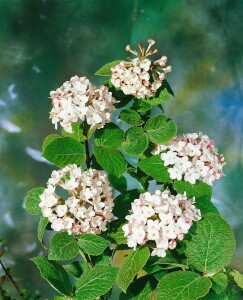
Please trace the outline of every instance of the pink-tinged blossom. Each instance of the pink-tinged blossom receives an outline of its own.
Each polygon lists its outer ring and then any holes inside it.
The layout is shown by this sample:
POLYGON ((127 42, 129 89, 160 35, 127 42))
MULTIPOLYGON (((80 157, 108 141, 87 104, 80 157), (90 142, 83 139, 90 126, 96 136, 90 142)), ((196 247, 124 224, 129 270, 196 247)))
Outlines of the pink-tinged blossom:
POLYGON ((171 141, 166 144, 156 146, 152 153, 152 154, 160 156, 164 163, 164 166, 168 167, 168 171, 171 179, 184 180, 194 185, 198 179, 212 186, 214 180, 219 179, 223 176, 223 167, 225 164, 223 155, 219 155, 217 149, 214 145, 214 142, 206 135, 194 133, 188 134, 181 136, 176 136, 171 141))
POLYGON ((66 231, 70 234, 76 234, 89 233, 98 234, 102 231, 107 231, 107 223, 113 220, 112 210, 114 205, 112 190, 105 172, 89 168, 86 172, 76 165, 69 165, 58 171, 53 171, 50 178, 47 183, 47 187, 40 196, 40 206, 43 216, 48 218, 52 228, 55 231, 66 231), (57 193, 56 188, 60 187, 68 192, 69 196, 66 200, 60 197, 57 193))
POLYGON ((195 207, 195 198, 187 199, 186 194, 182 195, 182 194, 173 195, 167 190, 163 192, 156 190, 154 195, 148 192, 141 194, 139 198, 134 200, 131 205, 131 213, 125 217, 128 223, 122 226, 127 242, 128 246, 135 249, 139 245, 143 245, 147 243, 153 248, 151 255, 156 255, 162 257, 166 256, 166 249, 174 249, 176 246, 176 240, 182 240, 185 234, 187 234, 194 221, 199 221, 201 218, 201 211, 195 207))
POLYGON ((111 116, 115 109, 116 100, 108 90, 107 86, 102 86, 98 88, 91 84, 91 82, 85 77, 74 76, 55 91, 50 91, 50 96, 53 106, 50 115, 53 124, 55 124, 56 130, 59 122, 66 132, 72 133, 72 123, 79 121, 86 121, 90 126, 91 131, 104 127, 105 124, 111 122, 111 116))
POLYGON ((161 86, 163 81, 168 73, 172 70, 171 66, 166 67, 167 57, 163 55, 160 59, 153 62, 147 57, 158 52, 158 50, 149 50, 155 43, 155 41, 151 39, 148 39, 149 46, 146 50, 141 43, 137 44, 140 50, 140 54, 137 50, 132 50, 130 45, 126 46, 125 50, 131 53, 137 57, 133 59, 129 58, 129 61, 121 61, 118 65, 111 67, 111 81, 114 86, 121 89, 125 95, 132 95, 138 98, 149 98, 155 96, 156 92, 161 86))

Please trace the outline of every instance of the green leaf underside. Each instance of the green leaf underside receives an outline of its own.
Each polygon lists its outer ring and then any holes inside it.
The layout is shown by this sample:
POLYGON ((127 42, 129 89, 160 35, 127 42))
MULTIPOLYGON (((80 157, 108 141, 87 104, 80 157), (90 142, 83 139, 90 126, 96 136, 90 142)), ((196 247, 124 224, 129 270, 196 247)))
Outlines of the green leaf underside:
POLYGON ((151 105, 158 105, 166 102, 170 100, 170 95, 166 88, 161 88, 163 89, 160 89, 158 96, 152 97, 154 98, 146 99, 140 99, 143 101, 146 103, 147 103, 151 105))
POLYGON ((212 289, 217 293, 215 294, 219 294, 223 292, 226 288, 228 283, 227 276, 227 275, 223 273, 219 273, 215 275, 211 278, 212 280, 212 289))
POLYGON ((175 123, 164 115, 158 115, 148 120, 144 128, 146 132, 147 131, 149 139, 152 143, 158 144, 162 144, 167 142, 173 138, 176 134, 177 130, 175 123))
POLYGON ((96 131, 94 137, 95 142, 97 146, 109 147, 118 149, 121 145, 122 141, 123 141, 124 133, 118 126, 112 123, 109 123, 103 128, 96 131))
POLYGON ((61 138, 61 136, 56 134, 50 134, 52 135, 48 135, 43 142, 42 147, 42 152, 44 152, 45 148, 53 141, 58 138, 61 138))
POLYGON ((63 128, 62 133, 62 135, 65 137, 69 137, 74 139, 81 143, 85 141, 85 138, 83 132, 83 127, 82 123, 78 122, 74 123, 72 123, 72 127, 73 133, 67 133, 63 128))
POLYGON ((121 176, 125 173, 126 169, 126 162, 123 156, 118 150, 111 148, 107 148, 99 146, 94 146, 93 151, 94 149, 94 154, 97 161, 103 168, 106 172, 115 176, 119 178, 121 176))
POLYGON ((113 187, 114 188, 118 191, 122 193, 126 192, 127 188, 127 181, 125 177, 123 176, 122 176, 118 178, 115 176, 111 174, 109 174, 108 177, 108 179, 110 183, 113 187))
POLYGON ((119 245, 120 244, 125 244, 127 243, 127 239, 124 235, 124 231, 122 229, 123 224, 124 226, 124 222, 120 220, 113 220, 109 225, 109 236, 111 239, 113 241, 119 245))
POLYGON ((142 128, 130 128, 126 133, 125 137, 125 141, 122 144, 122 150, 127 154, 133 156, 138 156, 144 152, 147 149, 148 145, 148 137, 146 133, 144 132, 142 128))
POLYGON ((109 266, 102 265, 98 265, 98 266, 86 271, 76 282, 76 295, 75 299, 80 300, 93 300, 102 295, 103 295, 109 291, 112 287, 117 275, 117 268, 109 266))
POLYGON ((138 162, 138 166, 142 171, 148 175, 152 176, 156 181, 161 182, 170 182, 170 180, 171 180, 167 169, 164 165, 164 163, 160 157, 159 155, 155 155, 148 158, 146 158, 138 162))
POLYGON ((75 164, 80 165, 84 163, 86 159, 85 151, 83 145, 81 145, 78 141, 73 139, 69 137, 63 137, 65 138, 60 138, 56 139, 49 144, 45 149, 42 156, 52 163, 60 167, 63 167, 69 164, 75 164))
POLYGON ((83 273, 89 269, 86 263, 85 263, 81 261, 76 261, 69 264, 63 266, 66 271, 76 278, 79 278, 83 273))
POLYGON ((207 294, 211 286, 211 283, 209 279, 205 277, 201 277, 200 275, 193 272, 187 271, 177 271, 169 274, 163 277, 159 282, 157 287, 156 300, 195 300, 200 298, 207 294))
POLYGON ((120 113, 119 117, 121 120, 128 124, 132 126, 139 126, 143 124, 144 122, 141 118, 139 114, 134 110, 124 110, 120 113))
POLYGON ((95 75, 104 76, 110 76, 111 74, 111 67, 115 66, 120 63, 121 60, 116 60, 111 62, 110 62, 106 64, 99 69, 95 72, 95 75))
POLYGON ((186 192, 188 198, 190 198, 195 197, 196 201, 196 207, 200 209, 200 210, 203 215, 210 212, 217 213, 219 213, 218 212, 217 208, 213 205, 211 201, 212 195, 212 190, 211 186, 207 185, 207 184, 200 181, 198 181, 194 184, 192 184, 188 182, 182 181, 177 181, 177 179, 174 183, 174 187, 177 192, 182 194, 186 192))
POLYGON ((43 193, 44 189, 45 188, 39 187, 35 188, 34 188, 29 191, 28 191, 25 202, 25 206, 28 213, 32 215, 36 215, 41 214, 41 209, 39 206, 40 200, 39 196, 43 193))
POLYGON ((72 285, 67 272, 66 272, 62 266, 53 261, 48 261, 47 257, 42 256, 38 256, 31 259, 36 265, 39 269, 42 277, 43 278, 48 281, 49 284, 56 290, 63 295, 68 296, 70 296, 72 292, 72 285))
POLYGON ((143 268, 147 261, 150 255, 150 251, 149 251, 148 247, 144 246, 138 248, 134 251, 130 253, 120 268, 118 272, 117 279, 117 283, 120 288, 121 288, 123 292, 127 292, 126 291, 129 285, 133 280, 136 274, 143 268))
POLYGON ((135 190, 130 190, 118 196, 114 199, 114 203, 115 205, 113 209, 113 212, 115 216, 123 220, 128 213, 131 208, 131 202, 140 197, 138 196, 143 192, 145 191, 141 190, 133 189, 135 190))
POLYGON ((102 237, 92 234, 87 234, 83 235, 80 235, 78 239, 78 243, 83 252, 87 254, 96 256, 102 254, 107 247, 109 246, 109 242, 102 238, 102 237))
POLYGON ((48 257, 49 260, 68 260, 73 258, 76 257, 79 251, 79 247, 77 242, 73 236, 68 234, 67 232, 59 232, 55 234, 50 243, 50 245, 48 257))
POLYGON ((230 261, 234 252, 235 246, 235 240, 233 232, 229 224, 221 217, 215 213, 207 213, 202 220, 197 223, 196 235, 193 235, 192 240, 187 242, 186 255, 192 265, 198 270, 202 272, 208 276, 212 276, 217 273, 221 271, 230 261))
POLYGON ((233 277, 233 279, 238 286, 243 289, 243 273, 242 275, 239 271, 232 269, 234 270, 230 270, 229 275, 233 277))
POLYGON ((146 276, 144 276, 140 278, 131 283, 126 293, 121 293, 119 299, 120 300, 150 300, 151 298, 151 294, 155 288, 156 286, 156 282, 152 277, 146 276))
POLYGON ((38 235, 38 239, 41 243, 43 246, 43 239, 45 231, 46 228, 49 222, 48 218, 41 216, 40 219, 38 226, 38 230, 37 230, 38 232, 37 237, 38 235))

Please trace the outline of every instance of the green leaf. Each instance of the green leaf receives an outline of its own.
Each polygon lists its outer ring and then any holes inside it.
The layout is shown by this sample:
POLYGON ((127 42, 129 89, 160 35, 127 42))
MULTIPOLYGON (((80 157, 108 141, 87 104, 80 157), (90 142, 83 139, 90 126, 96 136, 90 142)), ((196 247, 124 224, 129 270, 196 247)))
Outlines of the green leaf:
POLYGON ((25 206, 28 213, 32 215, 36 215, 41 214, 41 208, 39 207, 40 199, 40 195, 44 192, 44 188, 40 187, 36 187, 38 188, 34 188, 29 191, 28 192, 25 201, 25 206))
POLYGON ((134 110, 124 110, 120 113, 119 117, 121 120, 128 124, 132 126, 139 126, 143 124, 144 122, 141 118, 139 114, 134 110))
POLYGON ((232 276, 235 282, 239 287, 243 289, 243 273, 242 275, 239 271, 232 269, 234 270, 230 270, 229 275, 232 276))
POLYGON ((156 181, 161 182, 170 182, 171 180, 167 169, 164 165, 164 163, 162 159, 161 159, 159 155, 155 155, 148 158, 146 158, 138 162, 138 166, 142 171, 148 175, 152 176, 156 181))
POLYGON ((212 195, 212 190, 211 186, 207 185, 207 184, 200 181, 198 181, 194 184, 192 184, 188 182, 182 181, 177 181, 177 179, 174 183, 174 187, 177 192, 182 194, 186 192, 188 198, 190 198, 195 197, 196 201, 196 207, 200 209, 203 215, 209 212, 218 213, 218 212, 217 208, 213 205, 211 201, 212 195))
POLYGON ((41 216, 40 219, 38 226, 38 235, 37 235, 40 242, 41 242, 42 246, 44 246, 43 243, 43 239, 45 231, 46 228, 49 222, 48 218, 41 216))
POLYGON ((151 257, 151 258, 148 262, 144 268, 145 271, 149 273, 152 273, 157 271, 161 269, 165 270, 168 269, 180 268, 184 270, 188 269, 189 267, 186 265, 178 262, 168 250, 165 257, 157 258, 151 257))
POLYGON ((170 95, 166 88, 161 87, 163 88, 159 89, 158 95, 155 96, 155 97, 148 99, 140 99, 146 103, 150 104, 151 105, 158 105, 166 102, 170 100, 170 95))
POLYGON ((111 148, 107 148, 100 146, 94 146, 93 150, 94 152, 95 157, 97 161, 103 168, 108 174, 111 174, 117 177, 119 177, 123 175, 126 171, 126 162, 123 156, 118 150, 111 148))
POLYGON ((145 112, 149 111, 152 107, 150 104, 143 101, 139 99, 136 99, 133 104, 131 108, 132 109, 138 112, 145 112))
POLYGON ((177 130, 175 123, 170 119, 169 119, 164 115, 158 115, 148 120, 144 128, 147 131, 149 139, 152 143, 158 144, 162 144, 167 142, 171 140, 176 134, 177 130))
POLYGON ((122 290, 125 293, 129 285, 133 280, 135 276, 138 272, 142 270, 142 269, 146 263, 150 255, 150 252, 147 246, 143 246, 138 248, 134 251, 130 253, 120 268, 118 272, 117 279, 117 283, 118 285, 122 290))
POLYGON ((187 271, 177 271, 168 274, 162 278, 159 282, 157 287, 156 300, 169 300, 173 299, 184 300, 195 300, 200 298, 207 294, 211 286, 211 283, 209 279, 205 277, 202 277, 198 274, 193 272, 187 271))
POLYGON ((135 190, 130 190, 118 196, 114 199, 114 203, 115 205, 113 209, 113 212, 116 217, 123 220, 128 213, 131 208, 131 204, 135 199, 139 198, 139 195, 145 191, 141 190, 133 189, 135 190))
POLYGON ((109 266, 102 265, 98 265, 98 266, 86 271, 76 282, 76 292, 75 299, 80 300, 93 300, 102 295, 106 294, 112 287, 114 282, 115 282, 117 273, 117 268, 109 266))
POLYGON ((68 296, 70 296, 72 292, 72 285, 69 277, 67 273, 62 266, 53 261, 48 261, 47 257, 42 256, 38 256, 31 259, 37 266, 39 268, 42 278, 43 278, 48 281, 49 284, 56 290, 63 295, 68 296))
POLYGON ((62 137, 56 134, 51 134, 53 135, 48 135, 43 142, 42 147, 42 152, 44 152, 45 148, 53 141, 58 138, 60 138, 62 137))
POLYGON ((135 128, 129 128, 125 135, 125 140, 122 144, 122 150, 128 155, 134 156, 138 156, 141 154, 147 149, 148 145, 148 137, 146 133, 144 132, 142 128, 137 127, 135 128))
POLYGON ((66 265, 63 265, 63 268, 69 273, 76 278, 79 278, 83 273, 89 269, 89 268, 86 263, 85 263, 82 261, 76 261, 66 265))
POLYGON ((49 260, 69 260, 77 256, 79 249, 78 244, 74 237, 66 232, 57 232, 53 237, 50 243, 50 245, 48 257, 49 260))
POLYGON ((65 137, 69 137, 74 139, 81 143, 85 142, 85 139, 83 131, 83 124, 79 122, 75 122, 77 123, 72 123, 72 127, 73 133, 68 133, 63 129, 62 131, 62 135, 65 137))
POLYGON ((218 295, 213 291, 210 291, 207 295, 200 299, 203 300, 227 300, 229 299, 225 293, 223 292, 218 295))
POLYGON ((121 293, 119 299, 120 300, 149 300, 151 299, 151 295, 156 286, 156 282, 152 277, 148 276, 144 276, 140 278, 131 283, 126 293, 121 293))
POLYGON ((124 132, 116 125, 112 123, 109 123, 103 128, 96 131, 94 137, 95 142, 97 146, 109 147, 118 149, 120 147, 123 140, 124 132))
POLYGON ((124 221, 119 220, 115 220, 110 223, 109 224, 109 235, 108 235, 112 242, 114 242, 119 245, 121 244, 125 244, 127 243, 127 239, 124 235, 124 231, 122 229, 123 224, 124 226, 124 221))
POLYGON ((110 62, 106 64, 96 71, 95 75, 102 76, 110 76, 111 74, 111 67, 115 66, 119 64, 121 60, 117 60, 110 62))
POLYGON ((87 254, 96 256, 102 254, 107 247, 109 246, 109 242, 102 238, 102 237, 92 234, 83 234, 85 235, 80 235, 78 238, 78 243, 83 252, 87 254))
POLYGON ((192 240, 187 242, 186 255, 190 263, 198 270, 202 272, 208 276, 212 276, 217 273, 221 271, 230 261, 234 252, 235 246, 235 240, 233 232, 229 224, 221 217, 215 213, 207 213, 202 220, 197 223, 196 235, 193 235, 192 240))
POLYGON ((109 174, 108 177, 110 184, 118 191, 122 193, 126 192, 127 188, 127 181, 125 177, 123 176, 122 176, 118 178, 115 176, 111 174, 109 174))
POLYGON ((211 279, 212 279, 212 289, 217 293, 215 294, 219 294, 221 293, 226 289, 228 282, 227 275, 223 273, 217 273, 219 274, 215 274, 211 279))
POLYGON ((86 159, 85 151, 83 146, 76 140, 73 139, 69 137, 63 137, 65 138, 60 138, 56 139, 49 144, 45 149, 42 156, 52 163, 60 167, 63 167, 69 164, 75 164, 80 165, 84 163, 86 159))
POLYGON ((54 295, 54 300, 63 300, 64 299, 69 300, 69 298, 60 296, 54 295))

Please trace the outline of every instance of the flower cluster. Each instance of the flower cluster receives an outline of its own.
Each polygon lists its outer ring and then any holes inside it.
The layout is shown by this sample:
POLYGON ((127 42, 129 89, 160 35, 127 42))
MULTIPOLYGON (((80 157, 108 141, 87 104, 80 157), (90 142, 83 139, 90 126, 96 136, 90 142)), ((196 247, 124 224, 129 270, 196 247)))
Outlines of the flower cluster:
POLYGON ((113 202, 112 189, 107 178, 106 173, 91 168, 86 171, 82 171, 82 169, 76 165, 69 165, 58 171, 53 171, 50 178, 47 183, 47 187, 40 197, 40 205, 43 216, 48 218, 54 231, 66 231, 70 234, 76 234, 89 233, 98 234, 102 231, 105 231, 107 223, 111 221, 113 217, 112 211, 114 204, 113 202), (68 199, 64 200, 63 198, 56 194, 56 189, 59 187, 63 188, 63 192, 68 191, 68 199))
POLYGON ((157 145, 155 149, 151 152, 155 155, 160 154, 161 159, 164 161, 164 165, 169 167, 168 171, 171 179, 182 180, 183 176, 185 181, 195 184, 196 180, 201 180, 211 186, 215 179, 220 179, 223 175, 222 169, 225 164, 223 155, 219 155, 216 147, 215 149, 214 142, 206 135, 193 133, 191 134, 185 134, 181 136, 174 137, 171 141, 163 145, 157 145))
POLYGON ((139 199, 135 199, 131 207, 131 215, 125 216, 129 223, 122 227, 123 230, 128 240, 128 246, 131 247, 136 248, 138 244, 143 245, 149 241, 154 248, 151 254, 153 256, 166 257, 166 249, 174 249, 176 246, 176 239, 182 240, 189 230, 192 225, 193 221, 197 221, 201 219, 201 215, 200 210, 195 207, 194 203, 194 199, 187 199, 186 195, 178 194, 174 196, 167 190, 163 192, 156 190, 154 195, 147 192, 140 195, 139 199))
POLYGON ((145 50, 141 43, 138 44, 141 54, 135 50, 131 50, 130 44, 126 47, 126 51, 128 51, 137 56, 137 58, 133 59, 130 58, 130 61, 122 61, 117 65, 111 68, 112 73, 111 76, 111 81, 114 86, 121 89, 125 95, 132 95, 138 98, 148 98, 153 97, 156 93, 156 91, 160 88, 165 77, 171 70, 171 66, 166 66, 167 60, 167 56, 162 56, 160 59, 153 62, 146 57, 158 52, 158 49, 150 50, 151 46, 156 43, 152 39, 148 39, 149 47, 145 50))
POLYGON ((91 131, 102 127, 111 120, 111 115, 115 109, 114 105, 117 101, 113 98, 111 93, 105 85, 98 88, 91 84, 89 80, 85 77, 74 76, 70 80, 65 82, 62 86, 55 91, 50 92, 53 107, 50 113, 50 117, 57 130, 58 121, 67 133, 72 133, 72 123, 79 120, 86 121, 91 127, 91 131))

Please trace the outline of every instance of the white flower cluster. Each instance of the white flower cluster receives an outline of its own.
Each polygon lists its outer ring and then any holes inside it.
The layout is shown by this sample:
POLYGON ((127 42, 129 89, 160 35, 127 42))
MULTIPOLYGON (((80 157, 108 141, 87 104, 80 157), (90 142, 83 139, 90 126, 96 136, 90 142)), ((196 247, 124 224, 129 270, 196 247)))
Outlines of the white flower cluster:
POLYGON ((91 131, 95 130, 95 129, 104 127, 105 123, 111 122, 111 115, 115 109, 114 105, 117 101, 113 98, 111 93, 105 85, 98 88, 91 84, 89 80, 85 77, 74 76, 70 80, 65 82, 62 86, 55 91, 50 91, 50 97, 52 100, 53 107, 50 113, 50 117, 57 130, 58 121, 67 133, 72 133, 72 123, 78 121, 79 119, 83 121, 86 120, 87 124, 91 125, 91 131))
POLYGON ((167 57, 163 56, 158 60, 154 62, 147 58, 149 56, 153 54, 158 52, 158 49, 150 50, 151 46, 156 43, 152 39, 148 39, 149 46, 145 52, 145 49, 140 42, 138 45, 142 54, 135 50, 131 50, 130 44, 126 47, 126 51, 131 52, 138 57, 134 59, 130 59, 130 61, 122 61, 117 65, 111 68, 112 73, 111 76, 111 81, 114 86, 121 89, 125 95, 132 95, 138 98, 146 98, 153 97, 156 93, 156 91, 160 88, 165 77, 171 70, 171 66, 166 67, 167 57))
POLYGON ((220 179, 223 175, 222 169, 225 164, 223 155, 219 155, 216 147, 215 149, 214 142, 206 135, 193 133, 191 134, 185 134, 181 136, 174 137, 171 141, 163 145, 157 145, 156 148, 151 152, 155 155, 159 154, 164 163, 164 165, 169 167, 168 171, 171 179, 182 180, 182 176, 185 181, 195 184, 196 180, 200 180, 210 185, 211 185, 215 179, 220 179))
POLYGON ((139 245, 143 245, 148 242, 154 248, 151 254, 153 256, 166 257, 166 249, 174 249, 176 246, 176 239, 182 240, 189 230, 192 225, 193 221, 197 221, 201 219, 201 211, 194 206, 194 199, 187 199, 186 195, 177 194, 176 196, 173 195, 167 190, 163 192, 156 190, 154 195, 147 192, 140 195, 139 199, 135 199, 131 207, 131 215, 125 216, 129 223, 122 227, 123 230, 128 240, 128 246, 135 248, 139 245))
POLYGON ((66 231, 70 234, 76 234, 89 233, 98 234, 102 231, 107 230, 106 226, 113 218, 112 210, 114 205, 113 200, 112 189, 107 178, 106 173, 91 168, 86 171, 82 171, 82 169, 76 165, 69 165, 58 171, 53 171, 50 178, 47 183, 47 187, 40 197, 40 205, 43 216, 48 218, 54 231, 66 231), (61 187, 64 191, 68 192, 68 199, 65 200, 56 194, 56 188, 61 187))

